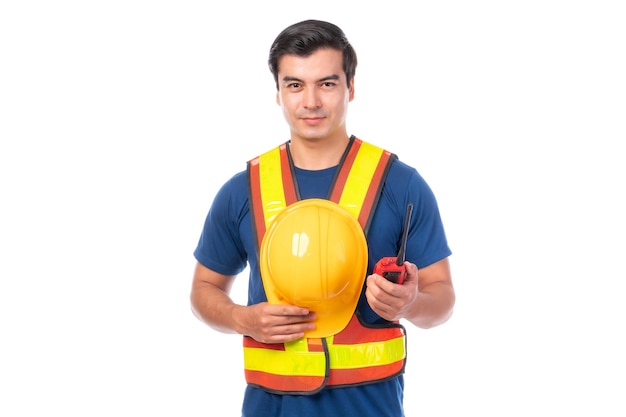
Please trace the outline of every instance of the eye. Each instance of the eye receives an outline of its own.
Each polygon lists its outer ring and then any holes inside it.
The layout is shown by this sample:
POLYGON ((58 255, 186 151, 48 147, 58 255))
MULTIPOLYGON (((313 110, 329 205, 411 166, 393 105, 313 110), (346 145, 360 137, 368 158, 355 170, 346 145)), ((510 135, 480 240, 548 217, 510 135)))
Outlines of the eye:
POLYGON ((287 84, 287 88, 290 89, 297 89, 301 88, 301 84, 296 82, 291 83, 287 84))

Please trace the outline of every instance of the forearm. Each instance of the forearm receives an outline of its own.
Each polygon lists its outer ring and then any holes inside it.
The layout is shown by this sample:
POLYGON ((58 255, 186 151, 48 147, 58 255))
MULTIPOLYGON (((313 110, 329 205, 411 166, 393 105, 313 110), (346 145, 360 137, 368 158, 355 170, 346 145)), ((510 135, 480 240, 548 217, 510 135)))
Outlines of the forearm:
POLYGON ((192 311, 197 318, 215 330, 225 333, 243 333, 245 328, 241 323, 246 307, 237 304, 233 302, 229 295, 236 277, 217 273, 207 268, 201 264, 197 262, 194 274, 190 297, 191 307, 192 311))
POLYGON ((444 323, 451 317, 455 301, 455 293, 452 285, 446 282, 433 282, 424 288, 420 289, 417 296, 412 304, 412 307, 405 318, 415 326, 426 329, 434 327, 444 323))

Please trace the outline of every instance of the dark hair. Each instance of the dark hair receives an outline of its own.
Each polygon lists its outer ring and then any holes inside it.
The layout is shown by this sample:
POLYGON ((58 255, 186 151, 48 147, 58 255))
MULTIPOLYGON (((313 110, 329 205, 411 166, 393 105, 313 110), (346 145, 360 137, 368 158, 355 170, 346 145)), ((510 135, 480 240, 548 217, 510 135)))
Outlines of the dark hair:
POLYGON ((278 63, 281 57, 285 55, 296 55, 304 57, 309 56, 317 50, 323 48, 335 49, 341 51, 343 55, 343 69, 346 75, 348 86, 355 74, 357 63, 357 58, 356 53, 342 30, 337 26, 328 22, 317 20, 306 20, 294 24, 286 28, 277 36, 270 49, 268 63, 278 90, 278 63))

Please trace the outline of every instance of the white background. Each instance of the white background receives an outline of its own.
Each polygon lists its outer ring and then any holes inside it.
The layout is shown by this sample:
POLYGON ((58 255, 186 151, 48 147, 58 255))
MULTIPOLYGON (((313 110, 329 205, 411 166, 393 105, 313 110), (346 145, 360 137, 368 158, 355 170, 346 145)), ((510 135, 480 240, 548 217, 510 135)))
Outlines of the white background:
MULTIPOLYGON (((252 157, 287 139, 287 128, 274 101, 274 83, 266 64, 268 47, 283 27, 306 18, 328 19, 344 29, 359 55, 355 99, 350 108, 349 132, 399 154, 401 159, 417 167, 437 194, 453 253, 451 259, 458 300, 454 317, 446 325, 430 330, 409 329, 409 358, 406 385, 406 416, 625 415, 624 262, 626 68, 625 17, 617 1, 487 1, 405 2, 271 1, 227 2, 177 1, 15 1, 0 4, 0 416, 238 416, 243 386, 240 337, 213 332, 191 315, 188 298, 194 262, 192 255, 207 211, 218 187, 252 157)), ((243 304, 247 277, 243 276, 232 296, 243 304)))

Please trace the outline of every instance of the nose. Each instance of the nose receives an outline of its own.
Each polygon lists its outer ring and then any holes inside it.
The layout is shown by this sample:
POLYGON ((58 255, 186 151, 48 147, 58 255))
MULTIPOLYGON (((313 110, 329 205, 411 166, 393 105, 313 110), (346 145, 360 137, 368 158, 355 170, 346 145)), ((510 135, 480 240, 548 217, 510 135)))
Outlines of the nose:
POLYGON ((318 92, 315 88, 309 88, 304 90, 303 95, 303 106, 307 109, 317 109, 321 107, 321 101, 318 92))

